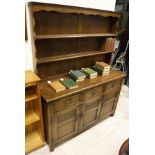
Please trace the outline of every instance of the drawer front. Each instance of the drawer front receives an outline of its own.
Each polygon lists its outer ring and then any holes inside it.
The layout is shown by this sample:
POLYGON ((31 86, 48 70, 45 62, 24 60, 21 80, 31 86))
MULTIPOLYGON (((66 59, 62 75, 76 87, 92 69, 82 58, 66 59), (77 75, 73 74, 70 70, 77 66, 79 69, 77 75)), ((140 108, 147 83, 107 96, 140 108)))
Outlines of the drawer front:
POLYGON ((93 88, 93 95, 94 97, 101 96, 103 94, 104 90, 103 88, 104 88, 102 84, 101 86, 100 86, 93 88))
POLYGON ((93 95, 93 89, 91 89, 89 90, 85 92, 84 91, 83 97, 84 102, 85 101, 91 99, 92 99, 93 95))
POLYGON ((83 97, 83 101, 86 101, 94 99, 92 98, 100 97, 103 93, 104 92, 103 85, 96 87, 89 90, 85 92, 84 91, 83 97))
POLYGON ((104 87, 105 91, 109 89, 111 89, 115 88, 115 89, 119 88, 119 87, 121 84, 121 80, 114 80, 116 81, 112 81, 106 84, 105 85, 104 87))
POLYGON ((80 103, 81 99, 81 95, 79 93, 78 95, 74 95, 74 96, 63 99, 57 102, 55 102, 53 108, 54 106, 54 110, 55 112, 58 111, 62 110, 70 106, 75 105, 80 103))

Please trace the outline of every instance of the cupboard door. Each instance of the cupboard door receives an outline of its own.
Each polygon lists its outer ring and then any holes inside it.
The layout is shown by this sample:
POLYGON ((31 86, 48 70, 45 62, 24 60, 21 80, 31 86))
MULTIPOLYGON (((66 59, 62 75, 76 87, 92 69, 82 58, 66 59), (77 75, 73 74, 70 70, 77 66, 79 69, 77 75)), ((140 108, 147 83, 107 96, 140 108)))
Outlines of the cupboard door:
POLYGON ((77 105, 78 106, 74 106, 70 108, 68 108, 66 109, 55 113, 54 116, 54 134, 55 140, 54 138, 55 144, 56 144, 61 142, 70 137, 74 136, 77 132, 77 127, 79 126, 77 126, 79 110, 79 106, 77 105))
POLYGON ((96 123, 96 122, 98 119, 100 106, 101 102, 100 98, 97 98, 90 100, 84 103, 83 104, 82 112, 81 123, 81 128, 84 129, 90 126, 95 123, 96 123))
POLYGON ((115 105, 117 101, 116 102, 116 97, 118 93, 118 91, 110 91, 106 92, 103 96, 102 101, 101 99, 102 104, 101 102, 100 118, 102 119, 106 117, 107 116, 111 115, 115 109, 115 105))

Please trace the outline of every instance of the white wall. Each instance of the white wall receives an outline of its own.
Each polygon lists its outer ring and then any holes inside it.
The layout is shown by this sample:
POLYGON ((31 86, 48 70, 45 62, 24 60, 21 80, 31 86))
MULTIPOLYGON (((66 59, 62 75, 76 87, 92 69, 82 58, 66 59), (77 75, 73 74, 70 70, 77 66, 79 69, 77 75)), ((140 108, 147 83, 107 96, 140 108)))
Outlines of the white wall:
MULTIPOLYGON (((88 8, 92 8, 104 10, 114 11, 115 7, 116 0, 33 0, 33 2, 42 2, 47 3, 60 4, 65 5, 76 6, 88 8)), ((25 66, 26 71, 27 69, 31 69, 33 70, 32 58, 32 54, 30 46, 31 46, 30 44, 30 40, 27 42, 26 43, 25 59, 26 57, 25 66)), ((29 24, 29 15, 27 12, 27 22, 28 38, 30 38, 29 35, 30 35, 29 24)), ((32 2, 29 0, 25 1, 28 2, 32 2)), ((28 12, 28 9, 27 10, 28 12)))

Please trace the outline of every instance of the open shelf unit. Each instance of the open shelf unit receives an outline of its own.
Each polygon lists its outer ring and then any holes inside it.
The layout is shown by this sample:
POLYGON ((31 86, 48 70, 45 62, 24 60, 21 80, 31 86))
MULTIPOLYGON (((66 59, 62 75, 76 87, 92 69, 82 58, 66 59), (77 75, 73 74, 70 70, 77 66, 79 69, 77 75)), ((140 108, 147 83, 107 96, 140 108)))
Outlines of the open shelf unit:
MULTIPOLYGON (((104 77, 102 76, 98 76, 92 80, 87 78, 82 82, 78 82, 78 88, 69 90, 67 89, 61 92, 55 93, 47 83, 47 79, 53 81, 62 78, 68 78, 67 75, 70 70, 81 70, 81 68, 89 67, 93 67, 96 61, 103 61, 106 63, 110 64, 112 52, 115 50, 115 41, 117 34, 117 28, 119 19, 121 16, 119 13, 107 11, 69 6, 50 4, 32 2, 28 4, 30 15, 31 36, 33 56, 33 64, 34 70, 42 80, 40 87, 42 99, 44 121, 45 127, 46 142, 48 143, 51 151, 58 145, 83 131, 96 123, 101 119, 114 114, 123 78, 126 75, 117 71, 111 71, 110 75, 104 77), (108 101, 104 104, 106 97, 108 101)), ((38 124, 38 121, 32 124, 38 124)))
POLYGON ((25 76, 25 149, 26 153, 27 153, 37 148, 42 146, 44 143, 44 132, 43 123, 42 112, 40 92, 39 87, 38 88, 39 84, 40 78, 37 76, 31 71, 26 71, 25 76))
POLYGON ((33 54, 34 64, 33 63, 34 70, 41 78, 45 78, 49 76, 53 76, 68 72, 71 69, 81 69, 81 67, 87 67, 92 66, 95 61, 104 61, 110 64, 111 55, 114 50, 114 43, 117 33, 117 29, 118 21, 120 17, 120 13, 115 13, 108 11, 96 10, 88 9, 86 10, 82 8, 74 7, 66 7, 59 5, 49 5, 42 3, 35 3, 31 2, 33 3, 29 3, 30 17, 33 50, 33 54), (61 70, 58 68, 62 68, 62 63, 64 68, 65 69, 61 70), (70 63, 74 61, 74 65, 70 63), (52 66, 52 70, 48 68, 52 66), (67 65, 69 61, 70 65, 67 65))

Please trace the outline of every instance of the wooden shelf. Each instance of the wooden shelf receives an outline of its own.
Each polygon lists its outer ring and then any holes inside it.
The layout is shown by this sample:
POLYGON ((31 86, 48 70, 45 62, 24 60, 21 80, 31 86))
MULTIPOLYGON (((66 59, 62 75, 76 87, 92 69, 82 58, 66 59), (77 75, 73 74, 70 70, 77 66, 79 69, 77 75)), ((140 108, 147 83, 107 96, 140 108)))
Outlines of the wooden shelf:
POLYGON ((112 51, 105 52, 97 51, 91 51, 93 52, 88 52, 78 53, 65 55, 55 56, 42 58, 38 58, 37 63, 39 64, 51 62, 58 61, 66 60, 71 59, 83 57, 91 56, 96 55, 100 55, 114 52, 112 51))
POLYGON ((92 34, 64 34, 50 35, 36 35, 33 37, 37 40, 42 39, 52 39, 65 38, 69 38, 84 37, 107 37, 107 36, 111 37, 115 37, 116 35, 117 34, 107 33, 96 33, 92 34))
POLYGON ((27 102, 37 99, 37 95, 32 93, 33 94, 27 94, 25 97, 25 102, 27 102))
POLYGON ((34 131, 30 133, 25 136, 25 147, 26 153, 27 153, 44 145, 44 143, 41 138, 38 132, 36 131, 34 131))
POLYGON ((36 112, 32 110, 31 110, 27 112, 26 111, 25 120, 25 125, 27 126, 40 120, 40 119, 36 112))

